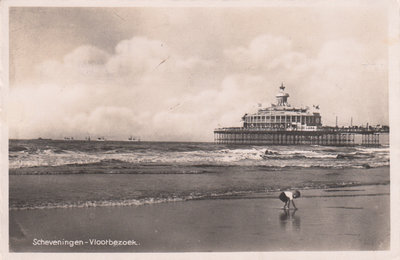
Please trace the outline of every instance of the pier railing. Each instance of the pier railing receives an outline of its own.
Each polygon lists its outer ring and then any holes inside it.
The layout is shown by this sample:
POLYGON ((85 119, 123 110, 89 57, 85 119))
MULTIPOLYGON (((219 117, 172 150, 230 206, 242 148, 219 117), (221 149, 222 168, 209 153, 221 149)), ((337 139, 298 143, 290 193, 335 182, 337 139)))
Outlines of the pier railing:
POLYGON ((365 133, 389 133, 388 129, 374 128, 370 128, 338 127, 324 127, 313 129, 307 129, 285 128, 269 128, 251 127, 247 128, 243 127, 228 127, 224 128, 218 128, 213 131, 216 132, 224 132, 228 131, 237 132, 247 131, 252 132, 262 131, 263 132, 312 132, 324 132, 347 133, 356 133, 360 134, 365 133))

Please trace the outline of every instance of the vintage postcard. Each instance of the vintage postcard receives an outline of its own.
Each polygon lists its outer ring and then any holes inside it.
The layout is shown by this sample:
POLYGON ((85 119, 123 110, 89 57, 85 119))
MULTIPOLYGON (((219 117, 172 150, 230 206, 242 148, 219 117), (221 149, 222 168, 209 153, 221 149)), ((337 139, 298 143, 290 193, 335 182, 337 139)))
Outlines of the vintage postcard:
POLYGON ((5 259, 39 257, 41 253, 57 253, 51 257, 86 257, 94 253, 128 253, 124 257, 164 258, 179 257, 209 258, 227 257, 250 258, 256 251, 259 258, 315 257, 352 257, 359 254, 364 259, 395 259, 398 254, 398 177, 394 171, 398 157, 397 115, 399 92, 398 4, 394 1, 215 1, 167 1, 163 2, 125 1, 60 1, 32 2, 6 1, 2 4, 3 53, 1 110, 2 163, 2 246, 5 259))

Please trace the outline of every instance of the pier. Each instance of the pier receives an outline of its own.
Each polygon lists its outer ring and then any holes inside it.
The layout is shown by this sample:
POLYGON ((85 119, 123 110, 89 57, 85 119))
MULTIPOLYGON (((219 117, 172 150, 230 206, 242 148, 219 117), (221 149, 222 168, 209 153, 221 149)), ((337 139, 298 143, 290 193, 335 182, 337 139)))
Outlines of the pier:
POLYGON ((243 127, 232 127, 218 128, 214 130, 214 143, 221 144, 286 145, 316 145, 339 146, 353 146, 357 144, 365 146, 380 146, 379 139, 380 133, 389 133, 389 126, 375 125, 377 126, 352 126, 354 125, 338 127, 336 117, 336 127, 322 125, 322 119, 319 110, 319 105, 314 105, 312 107, 293 107, 288 102, 289 94, 285 92, 285 87, 282 82, 279 92, 276 96, 276 103, 264 108, 260 107, 256 113, 247 113, 242 117, 243 127), (356 142, 357 137, 361 136, 361 143, 356 142))
POLYGON ((235 127, 231 127, 229 128, 223 128, 215 129, 214 134, 214 142, 218 144, 242 144, 265 145, 315 145, 338 146, 352 146, 356 145, 355 140, 355 135, 361 135, 361 145, 366 146, 379 146, 379 135, 382 133, 387 133, 388 131, 380 129, 360 128, 345 128, 325 127, 321 129, 310 131, 299 130, 251 128, 235 127))

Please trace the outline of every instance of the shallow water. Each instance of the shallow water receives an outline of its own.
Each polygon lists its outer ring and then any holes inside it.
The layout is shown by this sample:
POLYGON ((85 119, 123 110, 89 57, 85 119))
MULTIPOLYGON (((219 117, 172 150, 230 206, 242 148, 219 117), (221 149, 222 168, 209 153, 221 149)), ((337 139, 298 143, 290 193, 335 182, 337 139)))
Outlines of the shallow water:
POLYGON ((240 195, 252 196, 258 192, 298 189, 302 190, 332 187, 341 187, 377 184, 389 184, 389 148, 385 146, 376 148, 352 147, 298 146, 223 146, 210 143, 171 143, 56 141, 47 140, 10 140, 10 152, 9 203, 11 209, 22 209, 121 206, 151 204, 172 201, 181 201, 206 198, 210 199, 240 195), (265 150, 270 150, 271 154, 265 156, 265 150))

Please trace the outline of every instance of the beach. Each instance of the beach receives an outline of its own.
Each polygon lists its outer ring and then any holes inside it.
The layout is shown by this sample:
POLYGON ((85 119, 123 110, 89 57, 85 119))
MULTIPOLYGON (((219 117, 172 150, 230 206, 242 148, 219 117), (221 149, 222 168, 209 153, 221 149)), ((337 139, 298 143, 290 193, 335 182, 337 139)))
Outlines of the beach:
MULTIPOLYGON (((396 229, 400 196, 397 183, 399 147, 396 111, 399 102, 398 79, 398 26, 397 1, 341 1, 332 5, 325 1, 315 1, 305 4, 301 1, 162 1, 67 1, 34 4, 8 0, 4 1, 5 58, 3 65, 5 89, 0 108, 3 113, 1 129, 2 180, 3 221, 6 226, 0 236, 8 244, 3 246, 5 258, 41 257, 53 251, 61 260, 64 251, 75 258, 93 253, 113 253, 112 258, 134 252, 134 257, 179 253, 213 252, 220 259, 219 252, 253 254, 255 260, 275 255, 280 259, 298 260, 299 251, 324 259, 324 252, 364 259, 353 255, 361 251, 376 259, 387 252, 398 258, 399 234, 396 229), (291 210, 284 208, 284 195, 294 200, 291 210)), ((110 258, 108 254, 96 254, 101 257, 110 258)))
POLYGON ((388 146, 374 147, 275 146, 242 146, 218 145, 211 143, 119 142, 111 141, 99 142, 44 140, 11 140, 10 144, 9 193, 9 247, 11 252, 204 252, 305 251, 388 250, 390 238, 390 167, 388 146), (297 210, 284 211, 278 196, 282 191, 298 189, 302 196, 296 200, 297 210), (265 150, 272 151, 271 155, 265 156, 265 150))
POLYGON ((282 204, 277 198, 278 193, 258 193, 250 195, 233 196, 217 199, 201 199, 188 201, 151 204, 137 206, 18 210, 10 211, 10 251, 21 252, 221 252, 244 251, 282 251, 389 250, 390 237, 389 184, 323 189, 302 190, 302 197, 296 200, 296 205, 299 209, 286 211, 282 209, 282 204), (89 245, 93 239, 101 240, 135 241, 135 245, 89 245), (83 241, 83 245, 38 245, 40 240, 83 241))

